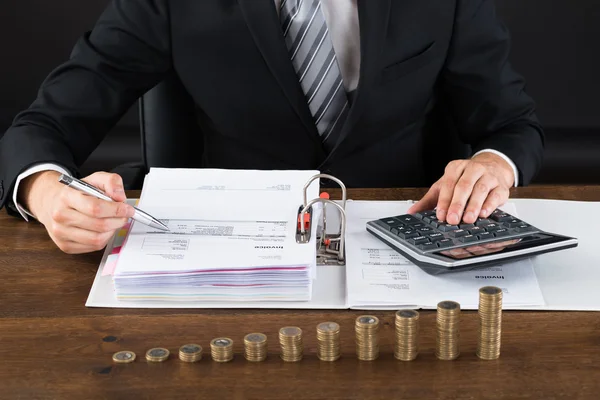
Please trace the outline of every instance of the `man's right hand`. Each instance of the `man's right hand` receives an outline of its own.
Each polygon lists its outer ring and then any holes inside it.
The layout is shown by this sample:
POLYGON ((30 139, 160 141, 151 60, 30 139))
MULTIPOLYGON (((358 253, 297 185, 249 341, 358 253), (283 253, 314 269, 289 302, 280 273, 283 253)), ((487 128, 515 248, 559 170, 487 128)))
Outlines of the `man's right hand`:
POLYGON ((24 179, 19 188, 19 202, 28 208, 35 218, 45 226, 51 238, 62 251, 71 254, 86 253, 103 249, 116 231, 126 224, 128 218, 132 217, 134 213, 133 207, 124 203, 126 199, 122 179, 119 175, 103 172, 94 173, 82 180, 102 190, 116 202, 111 202, 99 199, 78 191, 62 184, 58 180, 60 173, 53 171, 45 171, 33 175, 24 179))

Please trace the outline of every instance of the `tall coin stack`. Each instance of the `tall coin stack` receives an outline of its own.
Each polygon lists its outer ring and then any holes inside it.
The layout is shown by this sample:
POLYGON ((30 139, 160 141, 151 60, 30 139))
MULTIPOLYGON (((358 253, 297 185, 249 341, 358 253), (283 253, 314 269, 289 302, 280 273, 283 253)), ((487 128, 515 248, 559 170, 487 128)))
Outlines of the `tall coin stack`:
POLYGON ((478 311, 479 319, 479 327, 478 344, 476 353, 479 358, 487 360, 491 360, 499 358, 500 354, 501 340, 502 294, 502 290, 497 287, 486 286, 479 289, 479 307, 478 311))
POLYGON ((358 359, 364 361, 369 361, 376 360, 379 355, 379 320, 376 316, 365 315, 363 316, 359 316, 356 320, 355 325, 357 352, 358 359))
POLYGON ((335 361, 340 358, 340 325, 334 322, 325 322, 317 325, 317 331, 318 351, 317 355, 320 360, 325 361, 335 361))
POLYGON ((179 352, 179 357, 181 361, 193 363, 201 360, 202 356, 202 347, 196 344, 187 344, 180 347, 179 352))
POLYGON ((233 340, 229 338, 214 338, 210 343, 211 351, 211 355, 214 361, 219 362, 227 362, 233 360, 233 340))
POLYGON ((281 349, 281 358, 287 362, 296 362, 302 360, 303 356, 303 349, 302 330, 297 327, 282 327, 279 332, 279 337, 281 349))
POLYGON ((441 301, 437 306, 436 357, 441 360, 454 360, 459 356, 460 352, 459 346, 460 334, 459 330, 460 316, 460 305, 453 301, 441 301))
POLYGON ((267 338, 265 334, 259 333, 252 333, 244 336, 245 352, 245 357, 248 361, 255 362, 260 362, 265 360, 267 356, 267 338))
POLYGON ((404 361, 410 361, 416 359, 418 352, 419 319, 419 312, 412 310, 401 310, 396 312, 395 327, 396 339, 394 355, 396 359, 404 361))

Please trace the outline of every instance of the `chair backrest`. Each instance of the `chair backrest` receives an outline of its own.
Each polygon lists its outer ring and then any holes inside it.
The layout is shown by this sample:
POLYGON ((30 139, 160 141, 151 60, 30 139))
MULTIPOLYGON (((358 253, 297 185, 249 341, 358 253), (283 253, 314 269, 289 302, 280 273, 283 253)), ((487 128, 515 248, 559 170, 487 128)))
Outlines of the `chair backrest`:
POLYGON ((139 111, 142 151, 142 159, 147 172, 152 167, 185 168, 196 168, 201 167, 204 146, 203 137, 196 122, 194 102, 176 75, 174 73, 141 97, 139 103, 139 111))

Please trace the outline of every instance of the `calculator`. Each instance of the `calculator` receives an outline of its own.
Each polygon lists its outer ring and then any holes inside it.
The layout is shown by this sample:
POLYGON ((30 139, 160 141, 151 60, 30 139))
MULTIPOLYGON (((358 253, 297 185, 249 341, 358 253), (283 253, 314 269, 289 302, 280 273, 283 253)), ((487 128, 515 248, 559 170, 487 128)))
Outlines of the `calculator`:
POLYGON ((435 210, 389 217, 367 222, 366 230, 430 274, 435 275, 457 271, 489 267, 495 265, 544 253, 575 247, 579 244, 576 238, 569 237, 546 232, 497 208, 487 219, 480 218, 473 224, 451 225, 437 219, 435 210))

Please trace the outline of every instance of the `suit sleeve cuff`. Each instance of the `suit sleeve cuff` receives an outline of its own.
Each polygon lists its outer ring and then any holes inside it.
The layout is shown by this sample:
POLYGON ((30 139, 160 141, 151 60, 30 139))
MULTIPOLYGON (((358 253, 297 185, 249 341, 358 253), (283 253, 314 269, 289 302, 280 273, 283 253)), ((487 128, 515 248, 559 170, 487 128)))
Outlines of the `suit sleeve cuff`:
POLYGON ((487 152, 492 153, 504 159, 511 167, 513 171, 514 177, 514 187, 518 187, 519 181, 519 175, 518 170, 514 162, 507 156, 503 153, 496 150, 490 149, 482 149, 484 150, 479 151, 472 156, 474 157, 481 153, 487 152))
POLYGON ((29 221, 29 217, 35 218, 31 213, 18 203, 18 190, 20 182, 27 177, 39 172, 46 171, 56 171, 63 174, 71 176, 71 174, 65 169, 55 164, 49 163, 42 163, 29 168, 20 174, 16 179, 14 188, 13 193, 13 202, 17 210, 23 218, 27 221, 29 221))

